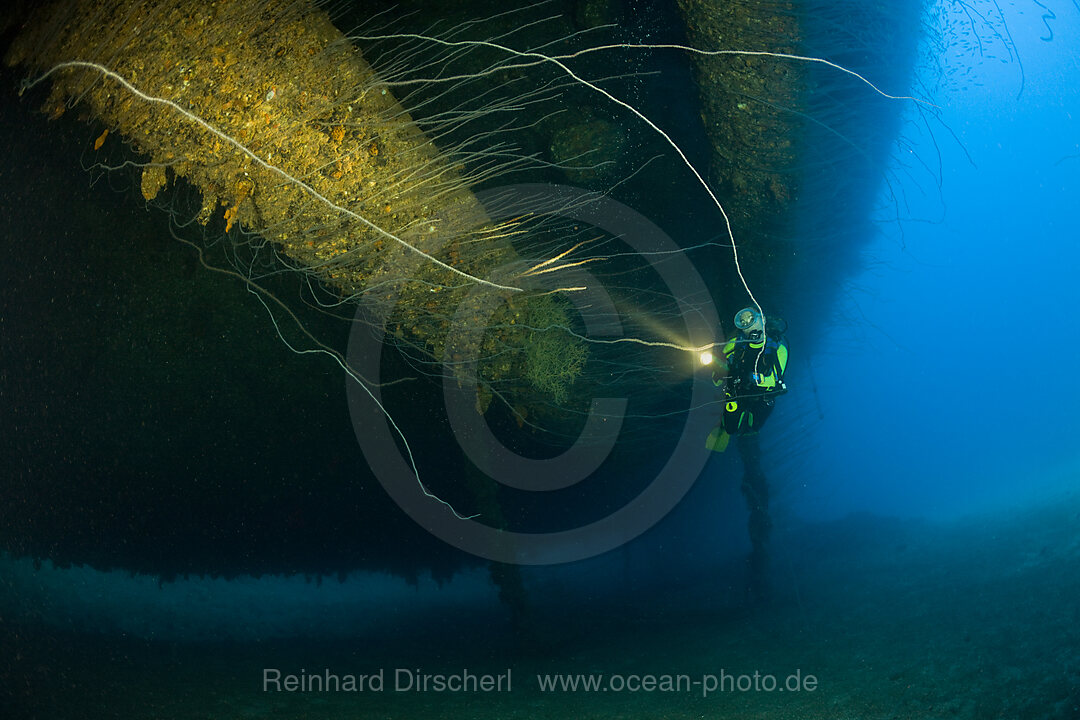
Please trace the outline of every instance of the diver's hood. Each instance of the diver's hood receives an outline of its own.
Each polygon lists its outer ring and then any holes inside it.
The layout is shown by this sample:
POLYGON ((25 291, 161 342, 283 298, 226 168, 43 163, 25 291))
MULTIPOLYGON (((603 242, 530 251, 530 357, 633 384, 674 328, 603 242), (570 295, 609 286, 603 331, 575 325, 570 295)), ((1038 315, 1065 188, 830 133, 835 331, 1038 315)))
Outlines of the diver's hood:
POLYGON ((734 317, 734 325, 739 331, 748 336, 752 336, 756 333, 760 336, 764 329, 764 322, 761 313, 752 307, 747 307, 737 312, 734 317))

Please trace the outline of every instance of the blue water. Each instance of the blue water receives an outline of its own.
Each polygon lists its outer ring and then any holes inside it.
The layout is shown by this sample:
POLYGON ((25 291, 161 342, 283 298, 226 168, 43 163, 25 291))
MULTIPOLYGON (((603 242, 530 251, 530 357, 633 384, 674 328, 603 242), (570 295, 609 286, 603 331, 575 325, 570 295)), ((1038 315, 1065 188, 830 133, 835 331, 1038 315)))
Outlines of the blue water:
MULTIPOLYGON (((845 302, 828 321, 821 354, 813 359, 823 421, 809 425, 819 449, 807 462, 814 487, 803 490, 796 504, 809 513, 836 516, 856 509, 923 517, 954 517, 979 510, 1030 504, 1073 486, 1077 464, 1075 408, 1080 397, 1067 358, 1075 352, 1077 333, 1075 270, 1079 261, 1075 220, 1080 128, 1076 43, 1080 30, 1075 6, 1059 4, 1051 41, 1035 4, 1020 3, 1005 9, 1015 59, 982 61, 962 46, 949 49, 948 67, 974 67, 965 80, 947 80, 929 100, 940 107, 938 117, 955 135, 917 133, 899 160, 910 168, 912 155, 934 164, 940 151, 940 191, 916 170, 903 192, 910 222, 888 223, 895 210, 887 203, 882 214, 882 236, 865 249, 867 270, 847 282, 845 302)), ((988 43, 1007 59, 1000 42, 988 43)))
MULTIPOLYGON (((76 166, 86 128, 5 115, 5 127, 25 133, 5 179, 12 256, 0 319, 11 334, 0 372, 10 409, 2 430, 18 442, 2 456, 9 467, 0 578, 0 717, 394 717, 1053 718, 1080 718, 1080 523, 1077 355, 1080 247, 1073 219, 1080 179, 1080 3, 940 3, 952 26, 927 25, 910 88, 884 88, 921 99, 883 102, 866 87, 846 91, 845 111, 858 118, 861 91, 874 116, 863 142, 877 142, 879 128, 896 126, 866 204, 814 208, 813 234, 837 217, 836 236, 806 238, 774 299, 791 320, 789 387, 761 436, 763 467, 771 488, 770 594, 758 598, 746 592, 747 527, 738 453, 711 456, 681 502, 653 527, 607 553, 559 566, 517 567, 508 584, 494 583, 491 565, 425 533, 386 495, 355 446, 339 368, 283 351, 264 311, 239 288, 198 268, 186 248, 170 241, 164 219, 131 207, 138 187, 92 188, 76 166), (288 672, 513 674, 512 691, 266 692, 266 667, 288 672), (815 689, 706 691, 718 677, 813 675, 815 689), (39 196, 60 182, 71 183, 69 217, 12 190, 19 184, 39 196), (627 679, 686 674, 688 691, 627 691, 627 679), (600 677, 599 691, 543 691, 540 677, 600 677), (153 253, 157 265, 139 265, 112 244, 115 237, 153 253), (830 256, 841 237, 850 256, 830 256)), ((628 198, 685 245, 714 236, 719 224, 693 183, 675 163, 626 183, 628 198)), ((638 438, 604 476, 620 499, 655 470, 648 443, 638 438)), ((685 92, 657 112, 670 122, 696 121, 689 65, 666 56, 653 58, 685 92)), ((599 491, 546 517, 517 517, 531 528, 607 512, 611 497, 599 491)), ((424 461, 456 468, 441 426, 432 430, 424 461)), ((709 280, 730 253, 688 254, 709 280)), ((425 427, 429 398, 418 394, 408 436, 425 427)), ((707 146, 697 127, 678 130, 699 153, 707 146)), ((674 13, 650 5, 641 17, 668 24, 674 13)), ((677 383, 641 389, 643 395, 687 390, 677 383)), ((679 429, 673 424, 652 438, 658 448, 679 429)), ((869 68, 883 60, 864 48, 869 68)))

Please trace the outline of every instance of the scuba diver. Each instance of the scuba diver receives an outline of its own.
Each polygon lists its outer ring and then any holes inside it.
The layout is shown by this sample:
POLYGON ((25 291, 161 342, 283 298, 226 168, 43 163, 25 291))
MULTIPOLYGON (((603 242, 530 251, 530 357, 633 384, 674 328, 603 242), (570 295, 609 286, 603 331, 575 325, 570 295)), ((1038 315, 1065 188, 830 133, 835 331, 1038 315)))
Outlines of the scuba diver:
POLYGON ((725 343, 722 357, 713 367, 713 384, 723 388, 725 404, 723 417, 707 438, 706 446, 713 451, 725 452, 732 436, 737 436, 737 445, 745 469, 741 489, 749 510, 748 528, 752 547, 748 562, 748 591, 755 600, 764 600, 768 593, 767 576, 767 545, 771 527, 768 484, 762 468, 758 433, 772 411, 776 397, 787 391, 784 378, 788 357, 787 343, 782 334, 785 325, 778 331, 774 330, 775 320, 767 325, 761 313, 754 308, 746 308, 737 312, 733 320, 738 333, 725 343))
POLYGON ((787 390, 783 378, 788 358, 787 342, 781 334, 770 328, 767 334, 763 315, 753 308, 745 308, 734 315, 734 323, 738 332, 724 344, 722 361, 713 364, 713 384, 724 389, 725 411, 721 421, 708 437, 706 444, 708 448, 717 452, 725 452, 732 435, 744 437, 758 432, 771 413, 776 397, 787 390))

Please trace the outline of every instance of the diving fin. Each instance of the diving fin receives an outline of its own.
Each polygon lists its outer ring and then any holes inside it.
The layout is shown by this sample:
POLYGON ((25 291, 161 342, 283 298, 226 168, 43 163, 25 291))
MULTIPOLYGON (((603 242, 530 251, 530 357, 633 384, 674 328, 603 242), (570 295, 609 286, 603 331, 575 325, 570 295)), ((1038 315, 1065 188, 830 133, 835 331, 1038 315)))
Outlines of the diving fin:
POLYGON ((727 448, 731 436, 721 427, 717 425, 710 433, 705 444, 707 448, 715 452, 724 452, 727 448))

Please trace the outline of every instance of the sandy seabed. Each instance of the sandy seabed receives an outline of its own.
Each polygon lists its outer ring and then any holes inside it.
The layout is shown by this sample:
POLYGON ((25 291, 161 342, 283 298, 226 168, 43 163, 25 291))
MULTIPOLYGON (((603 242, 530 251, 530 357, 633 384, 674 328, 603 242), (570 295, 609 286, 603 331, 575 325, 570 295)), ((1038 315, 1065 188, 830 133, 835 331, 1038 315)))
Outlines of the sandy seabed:
POLYGON ((571 718, 725 718, 816 719, 956 718, 961 719, 1080 718, 1080 503, 1075 498, 1017 516, 981 516, 945 525, 864 517, 792 529, 777 536, 775 600, 768 606, 716 612, 708 587, 675 588, 662 608, 589 630, 549 628, 513 643, 496 643, 467 630, 458 643, 424 641, 423 634, 404 641, 281 642, 177 645, 38 627, 9 626, 0 648, 0 674, 6 718, 571 718), (557 673, 596 684, 594 689, 542 691, 538 682, 557 673), (267 667, 298 678, 298 690, 262 691, 267 667), (328 673, 357 683, 357 690, 319 691, 314 685, 328 673))

